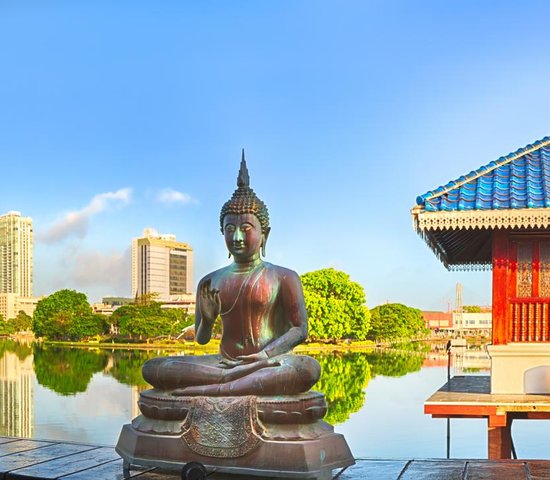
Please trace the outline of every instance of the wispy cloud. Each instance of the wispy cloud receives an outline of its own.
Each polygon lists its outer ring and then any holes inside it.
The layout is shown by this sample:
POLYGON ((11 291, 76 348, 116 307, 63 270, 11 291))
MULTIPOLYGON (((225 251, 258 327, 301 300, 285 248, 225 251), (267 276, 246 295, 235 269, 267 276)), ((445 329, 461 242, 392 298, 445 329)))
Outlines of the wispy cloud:
POLYGON ((83 251, 76 255, 70 263, 69 276, 72 284, 81 289, 87 290, 91 287, 97 286, 102 288, 103 294, 120 293, 122 292, 127 293, 130 289, 131 257, 131 251, 128 247, 124 252, 114 252, 106 253, 95 250, 83 251))
POLYGON ((165 188, 160 191, 156 198, 159 202, 170 205, 175 204, 187 205, 188 204, 196 204, 199 202, 188 194, 169 188, 165 188))
POLYGON ((69 212, 51 226, 43 233, 37 233, 37 240, 46 243, 57 243, 71 236, 83 237, 87 234, 89 221, 90 217, 98 214, 112 207, 127 205, 130 201, 132 192, 130 188, 124 188, 113 192, 101 193, 93 197, 89 204, 79 210, 69 212))

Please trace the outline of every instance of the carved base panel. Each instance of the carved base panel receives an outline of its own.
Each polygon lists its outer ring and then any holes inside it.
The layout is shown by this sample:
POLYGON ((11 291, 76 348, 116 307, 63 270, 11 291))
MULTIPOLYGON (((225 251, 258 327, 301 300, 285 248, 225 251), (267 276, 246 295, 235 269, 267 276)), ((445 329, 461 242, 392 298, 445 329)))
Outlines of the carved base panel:
MULTIPOLYGON (((180 470, 187 463, 193 461, 200 462, 210 471, 224 473, 255 476, 323 480, 332 478, 332 470, 349 466, 355 463, 350 450, 343 436, 334 432, 331 426, 321 421, 308 426, 306 436, 318 437, 306 440, 283 440, 256 437, 253 445, 243 445, 238 457, 233 450, 227 457, 223 451, 196 453, 202 451, 190 441, 185 432, 175 433, 180 428, 172 422, 169 426, 158 420, 152 423, 142 417, 138 417, 134 422, 123 427, 116 449, 117 453, 130 465, 143 465, 180 470)), ((285 433, 294 438, 305 435, 298 432, 303 426, 297 426, 293 434, 290 426, 284 426, 285 433)), ((232 445, 237 445, 235 438, 232 445)), ((200 444, 200 430, 198 439, 200 444)))

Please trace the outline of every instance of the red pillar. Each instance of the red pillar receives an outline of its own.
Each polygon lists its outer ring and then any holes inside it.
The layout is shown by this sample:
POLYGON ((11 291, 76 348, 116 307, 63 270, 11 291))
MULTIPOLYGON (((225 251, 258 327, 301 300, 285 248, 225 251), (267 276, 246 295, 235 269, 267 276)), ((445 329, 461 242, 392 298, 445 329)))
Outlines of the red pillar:
POLYGON ((508 234, 506 230, 502 229, 494 229, 493 234, 492 244, 493 266, 492 332, 492 342, 494 345, 507 344, 509 337, 509 311, 507 293, 507 275, 509 254, 508 239, 508 234))
POLYGON ((512 420, 506 414, 504 417, 504 423, 502 418, 489 417, 488 422, 488 459, 492 460, 505 459, 511 459, 512 444, 511 433, 511 428, 512 420))

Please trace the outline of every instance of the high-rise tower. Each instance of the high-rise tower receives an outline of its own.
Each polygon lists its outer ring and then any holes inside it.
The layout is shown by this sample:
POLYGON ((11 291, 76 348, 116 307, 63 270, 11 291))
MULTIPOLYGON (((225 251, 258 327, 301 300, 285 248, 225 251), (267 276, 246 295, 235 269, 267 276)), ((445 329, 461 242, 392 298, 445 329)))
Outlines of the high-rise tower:
POLYGON ((132 295, 139 296, 156 292, 159 301, 174 301, 190 295, 193 288, 193 279, 194 257, 192 248, 186 243, 177 242, 175 235, 167 234, 160 234, 154 230, 148 228, 144 230, 143 237, 133 239, 132 244, 132 295))
POLYGON ((23 297, 32 297, 33 283, 33 234, 32 219, 28 217, 22 217, 20 212, 12 211, 0 216, 0 293, 14 294, 23 297))

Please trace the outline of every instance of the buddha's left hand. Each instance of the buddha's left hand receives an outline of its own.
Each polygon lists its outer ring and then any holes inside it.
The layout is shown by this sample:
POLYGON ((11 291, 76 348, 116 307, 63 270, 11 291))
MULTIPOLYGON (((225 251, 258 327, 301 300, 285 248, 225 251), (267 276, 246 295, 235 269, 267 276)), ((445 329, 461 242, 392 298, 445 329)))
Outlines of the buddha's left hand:
POLYGON ((238 356, 237 359, 238 360, 244 363, 264 362, 268 362, 269 358, 266 352, 262 350, 262 351, 253 354, 238 356))

